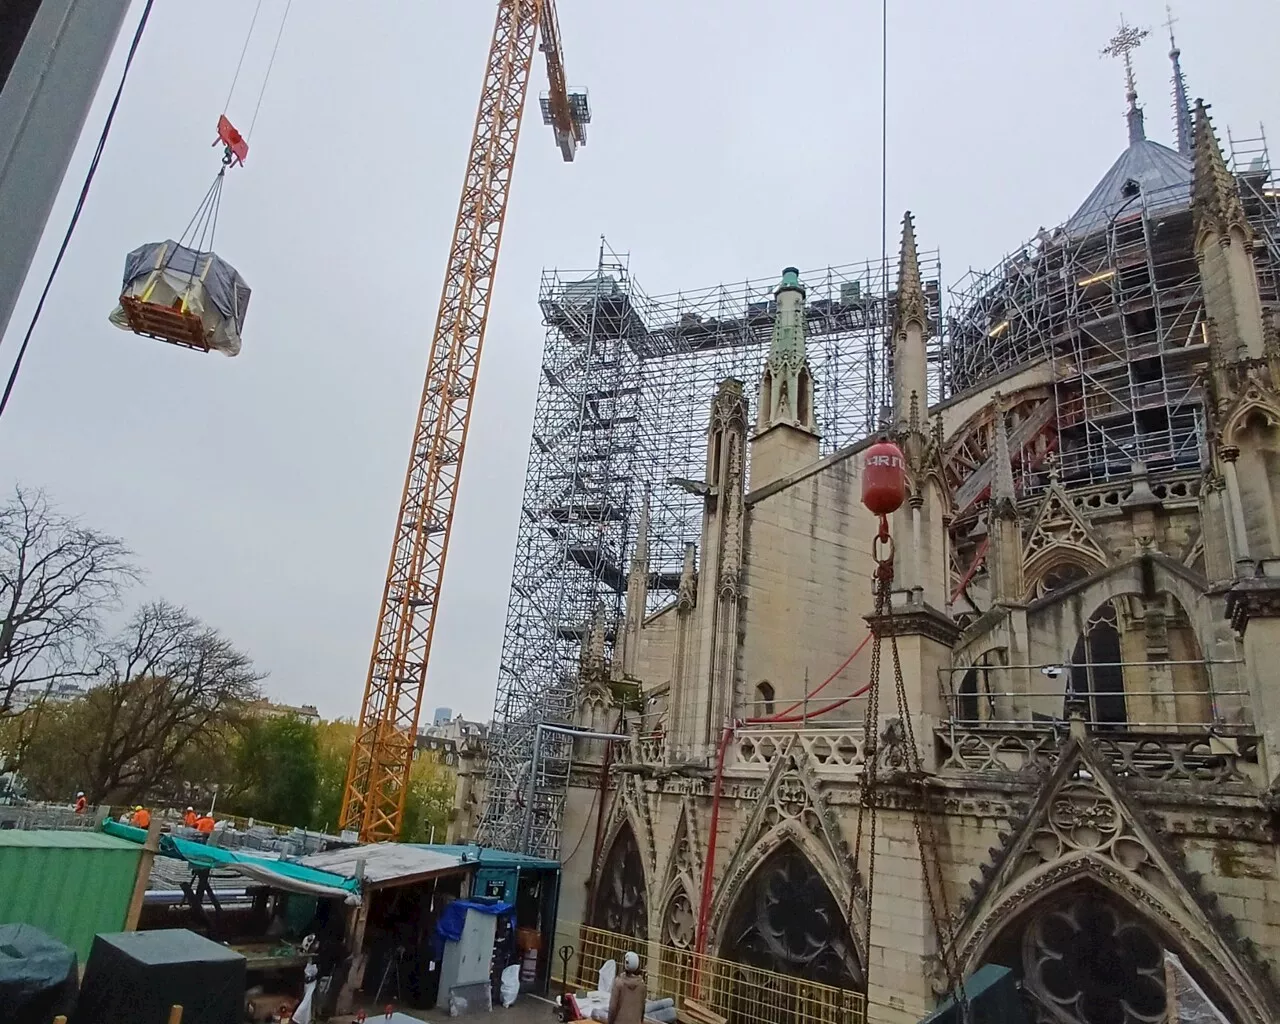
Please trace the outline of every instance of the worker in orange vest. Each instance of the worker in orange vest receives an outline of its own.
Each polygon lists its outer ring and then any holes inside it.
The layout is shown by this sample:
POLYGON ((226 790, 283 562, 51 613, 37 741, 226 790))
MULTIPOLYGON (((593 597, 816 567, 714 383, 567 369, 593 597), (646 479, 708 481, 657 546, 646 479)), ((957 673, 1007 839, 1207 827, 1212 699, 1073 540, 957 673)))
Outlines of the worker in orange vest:
POLYGON ((139 805, 135 807, 131 822, 133 826, 142 829, 148 829, 152 820, 150 814, 143 806, 139 805))
POLYGON ((197 830, 206 835, 211 834, 214 828, 215 823, 211 814, 206 812, 197 819, 196 826, 197 830))
POLYGON ((87 800, 83 792, 78 792, 77 795, 74 807, 74 812, 77 814, 84 814, 87 809, 87 800))
POLYGON ((198 817, 192 806, 188 806, 183 817, 183 822, 186 827, 193 828, 197 827, 198 817))

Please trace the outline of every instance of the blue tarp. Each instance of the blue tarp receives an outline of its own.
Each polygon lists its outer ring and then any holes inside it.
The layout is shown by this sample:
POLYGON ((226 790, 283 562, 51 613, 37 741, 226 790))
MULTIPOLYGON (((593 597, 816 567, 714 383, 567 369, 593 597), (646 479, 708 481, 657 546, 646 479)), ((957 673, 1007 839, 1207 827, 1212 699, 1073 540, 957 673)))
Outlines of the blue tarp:
MULTIPOLYGON (((184 860, 200 870, 218 868, 232 871, 270 886, 292 892, 331 898, 342 897, 351 902, 359 902, 360 885, 359 880, 281 860, 275 860, 161 834, 159 838, 159 851, 162 855, 184 860)), ((108 834, 140 843, 145 842, 146 832, 139 828, 108 820, 103 827, 108 834)))
POLYGON ((441 913, 437 921, 434 948, 437 959, 441 956, 444 941, 457 941, 461 939, 467 912, 471 910, 495 916, 509 916, 514 923, 514 907, 512 903, 498 902, 485 902, 468 899, 458 899, 448 904, 441 913))

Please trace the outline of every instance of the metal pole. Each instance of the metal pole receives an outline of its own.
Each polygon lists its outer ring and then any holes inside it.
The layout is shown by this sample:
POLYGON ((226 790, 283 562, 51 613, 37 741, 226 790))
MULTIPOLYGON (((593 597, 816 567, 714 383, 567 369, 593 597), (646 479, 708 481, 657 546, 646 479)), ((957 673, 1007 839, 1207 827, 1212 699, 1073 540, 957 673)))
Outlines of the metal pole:
POLYGON ((530 764, 530 777, 526 797, 525 809, 521 831, 520 852, 528 854, 531 837, 534 796, 540 757, 540 750, 543 733, 547 732, 585 739, 595 739, 613 742, 621 742, 630 739, 627 735, 615 733, 604 733, 542 723, 538 723, 535 729, 534 746, 530 764))
POLYGON ((522 825, 520 845, 520 852, 528 854, 531 838, 533 807, 539 761, 540 749, 544 727, 543 723, 538 723, 535 728, 534 744, 530 764, 530 776, 527 791, 525 809, 522 825))

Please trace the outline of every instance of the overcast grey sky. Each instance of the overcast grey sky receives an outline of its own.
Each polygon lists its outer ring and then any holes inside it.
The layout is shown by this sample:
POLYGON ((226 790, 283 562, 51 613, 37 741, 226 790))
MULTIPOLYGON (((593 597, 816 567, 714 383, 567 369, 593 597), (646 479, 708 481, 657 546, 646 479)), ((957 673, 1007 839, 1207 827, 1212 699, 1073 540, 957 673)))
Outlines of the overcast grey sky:
MULTIPOLYGON (((276 700, 315 702, 326 716, 357 713, 495 4, 487 0, 295 0, 247 162, 227 180, 216 248, 253 287, 241 356, 228 361, 137 338, 107 325, 127 250, 180 233, 219 167, 211 141, 255 0, 159 0, 91 195, 0 431, 0 481, 45 486, 65 509, 128 540, 149 572, 143 594, 181 602, 253 653, 276 700)), ((586 150, 565 166, 531 102, 521 146, 426 698, 480 718, 491 712, 542 339, 536 296, 540 268, 593 266, 600 234, 632 256, 632 270, 650 293, 879 256, 880 242, 879 2, 848 0, 558 0, 570 86, 589 87, 595 116, 586 150)), ((940 249, 947 284, 1070 215, 1125 145, 1122 68, 1097 56, 1120 18, 1114 0, 894 0, 890 17, 888 188, 892 241, 903 208, 914 210, 921 246, 940 249)), ((1280 7, 1272 0, 1180 4, 1178 33, 1191 94, 1211 101, 1220 134, 1255 135, 1260 121, 1280 132, 1274 41, 1280 36, 1280 7)), ((136 0, 0 356, 6 373, 70 212, 143 2, 136 0)), ((1127 19, 1155 30, 1135 59, 1149 136, 1168 143, 1172 134, 1164 3, 1126 0, 1127 19)), ((229 115, 246 128, 285 0, 267 0, 229 115)), ((531 98, 546 86, 538 66, 531 98)))

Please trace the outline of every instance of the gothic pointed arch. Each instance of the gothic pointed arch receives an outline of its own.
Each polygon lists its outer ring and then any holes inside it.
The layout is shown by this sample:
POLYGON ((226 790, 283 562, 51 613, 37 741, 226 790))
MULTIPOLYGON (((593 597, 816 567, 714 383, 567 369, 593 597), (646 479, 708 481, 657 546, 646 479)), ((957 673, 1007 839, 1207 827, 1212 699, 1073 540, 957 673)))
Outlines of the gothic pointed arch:
POLYGON ((625 819, 615 831, 597 874, 588 924, 593 927, 647 941, 649 925, 647 874, 633 826, 625 819))
POLYGON ((680 804, 675 832, 664 870, 661 875, 664 886, 668 887, 681 882, 686 883, 691 889, 702 878, 703 850, 693 802, 687 796, 680 804))
POLYGON ((1092 572, 1107 567, 1112 561, 1102 541, 1088 520, 1075 505, 1053 471, 1050 478, 1050 484, 1025 533, 1024 564, 1024 579, 1035 582, 1055 566, 1061 564, 1073 564, 1092 572))
MULTIPOLYGON (((721 941, 730 915, 743 899, 743 893, 753 886, 763 864, 785 843, 795 847, 818 877, 838 908, 852 908, 852 919, 845 927, 855 936, 863 934, 861 907, 853 897, 855 890, 853 854, 803 746, 792 736, 775 760, 760 797, 741 832, 733 839, 731 854, 715 890, 709 933, 714 941, 721 941)), ((864 962, 856 948, 851 946, 856 962, 864 962)))
POLYGON ((820 874, 796 843, 785 839, 756 867, 747 884, 737 894, 720 932, 719 957, 754 967, 844 989, 859 989, 865 976, 845 914, 820 874))
POLYGON ((1222 419, 1221 437, 1224 444, 1238 445, 1255 418, 1259 418, 1269 427, 1280 426, 1280 402, 1270 388, 1266 388, 1256 377, 1250 379, 1246 387, 1225 412, 1222 419))
POLYGON ((693 949, 696 936, 696 911, 693 897, 689 894, 693 891, 687 887, 684 880, 679 880, 666 895, 663 905, 659 939, 662 945, 682 953, 693 949))
POLYGON ((1039 996, 1051 1009, 1041 1019, 1063 1024, 1131 1024, 1163 1018, 1142 1015, 1151 1002, 1143 995, 1125 1009, 1116 998, 1116 972, 1123 970, 1134 992, 1150 986, 1138 977, 1152 978, 1153 947, 1176 954, 1195 977, 1214 980, 1222 1009, 1237 1021, 1280 1020, 1280 995, 1268 979, 1251 941, 1239 935, 1233 919, 1220 909, 1154 827, 1086 737, 1071 738, 1033 806, 971 885, 973 898, 962 905, 956 945, 966 975, 986 962, 1007 960, 1040 988, 1039 996), (1107 960, 1090 955, 1109 950, 1107 960))

